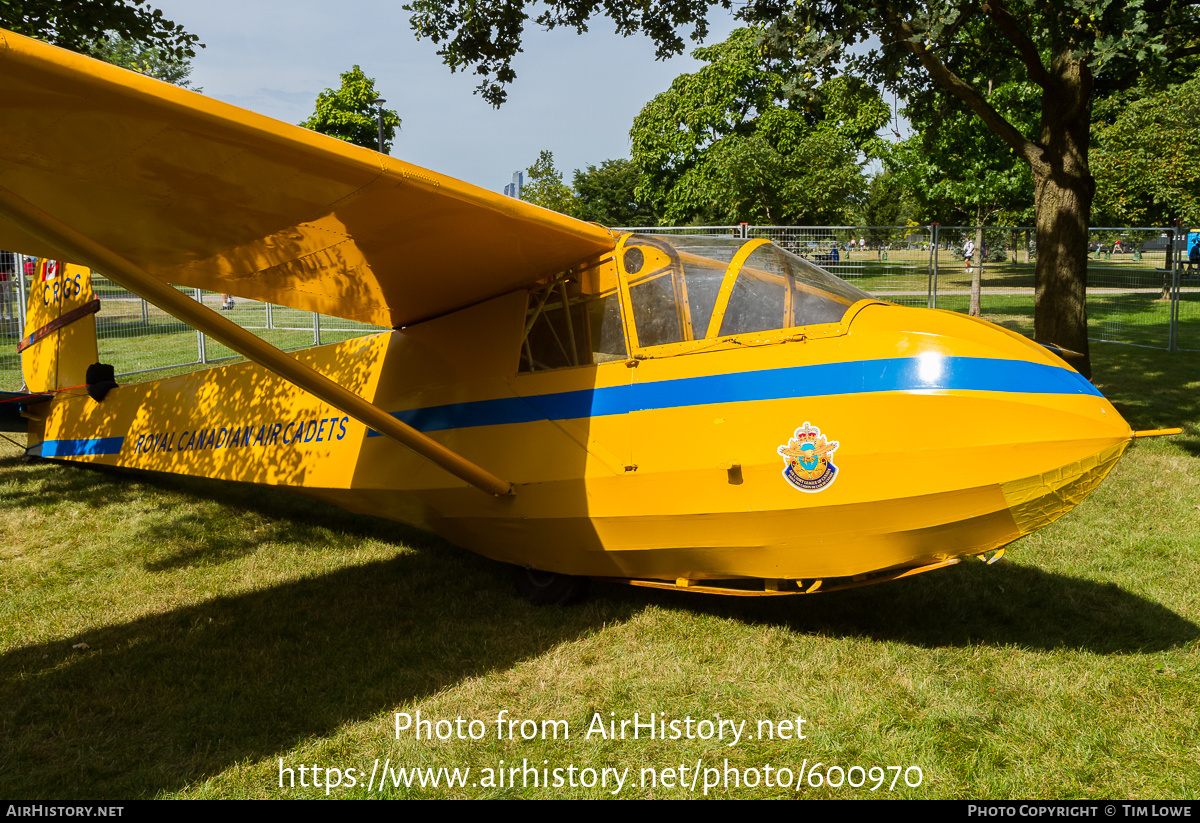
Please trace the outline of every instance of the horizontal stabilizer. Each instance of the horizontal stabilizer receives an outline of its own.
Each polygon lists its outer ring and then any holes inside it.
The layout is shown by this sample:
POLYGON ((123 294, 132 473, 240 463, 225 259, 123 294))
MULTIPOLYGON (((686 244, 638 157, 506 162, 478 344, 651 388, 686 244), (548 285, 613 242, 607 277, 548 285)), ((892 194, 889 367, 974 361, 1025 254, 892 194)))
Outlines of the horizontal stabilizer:
POLYGON ((22 411, 32 405, 49 400, 54 396, 50 394, 31 394, 16 392, 0 391, 0 432, 6 432, 23 433, 28 431, 28 420, 22 415, 22 411))

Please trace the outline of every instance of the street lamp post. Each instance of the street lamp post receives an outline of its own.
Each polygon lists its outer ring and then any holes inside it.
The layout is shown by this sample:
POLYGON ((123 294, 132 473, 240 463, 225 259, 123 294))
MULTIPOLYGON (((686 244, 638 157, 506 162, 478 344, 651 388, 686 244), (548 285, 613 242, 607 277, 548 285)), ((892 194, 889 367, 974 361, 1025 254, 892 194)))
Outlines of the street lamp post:
POLYGON ((384 99, 380 97, 375 99, 371 102, 377 106, 378 140, 378 149, 380 153, 384 153, 383 116, 382 104, 388 102, 384 99))

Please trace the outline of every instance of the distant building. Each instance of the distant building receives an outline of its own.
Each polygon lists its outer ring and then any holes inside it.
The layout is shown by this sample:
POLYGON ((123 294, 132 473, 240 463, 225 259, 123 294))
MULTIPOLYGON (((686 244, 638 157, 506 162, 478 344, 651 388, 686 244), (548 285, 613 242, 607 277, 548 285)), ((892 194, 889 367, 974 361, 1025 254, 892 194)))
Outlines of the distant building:
POLYGON ((521 189, 523 185, 524 171, 518 171, 513 173, 511 184, 505 186, 504 191, 505 195, 517 199, 521 199, 521 189))

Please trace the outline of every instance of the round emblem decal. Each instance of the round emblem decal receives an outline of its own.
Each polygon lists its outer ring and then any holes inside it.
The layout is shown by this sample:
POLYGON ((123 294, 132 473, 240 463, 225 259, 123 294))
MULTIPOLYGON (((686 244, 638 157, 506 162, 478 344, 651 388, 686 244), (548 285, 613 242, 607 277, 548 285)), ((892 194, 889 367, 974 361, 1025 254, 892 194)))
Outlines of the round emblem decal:
POLYGON ((835 480, 838 470, 831 457, 840 445, 837 441, 829 442, 819 429, 806 421, 794 434, 787 444, 779 447, 777 451, 786 464, 782 476, 794 487, 804 492, 814 493, 824 490, 835 480))

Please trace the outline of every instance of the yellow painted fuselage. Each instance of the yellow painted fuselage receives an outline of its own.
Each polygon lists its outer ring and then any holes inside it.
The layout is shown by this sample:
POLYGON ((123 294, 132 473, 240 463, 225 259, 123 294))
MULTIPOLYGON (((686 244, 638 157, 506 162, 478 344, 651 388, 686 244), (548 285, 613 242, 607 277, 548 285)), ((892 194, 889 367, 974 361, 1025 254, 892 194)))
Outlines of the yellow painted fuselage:
POLYGON ((1060 517, 1102 480, 1131 439, 1130 427, 1090 384, 1054 356, 1018 335, 962 315, 861 301, 835 325, 740 336, 736 343, 669 357, 633 359, 529 373, 517 372, 528 296, 518 292, 408 329, 305 351, 297 357, 516 486, 513 497, 487 496, 254 364, 247 363, 116 389, 100 404, 83 397, 58 397, 31 427, 31 454, 295 488, 351 509, 418 525, 493 559, 568 574, 677 580, 752 578, 799 580, 840 578, 923 566, 1000 547, 1060 517), (789 482, 781 449, 807 423, 834 444, 835 479, 813 492, 789 482))
POLYGON ((290 487, 354 509, 422 526, 489 557, 551 572, 673 581, 762 578, 765 590, 812 591, 830 579, 880 579, 997 548, 1063 514, 1100 481, 1129 442, 1131 429, 1089 383, 1046 350, 1004 330, 958 315, 890 306, 762 239, 626 236, 15 34, 0 31, 0 246, 93 268, 252 361, 104 392, 108 380, 88 379, 92 339, 83 291, 43 272, 24 357, 30 391, 60 392, 50 401, 27 398, 31 455, 290 487), (298 362, 173 288, 185 285, 403 329, 297 354, 298 362))

